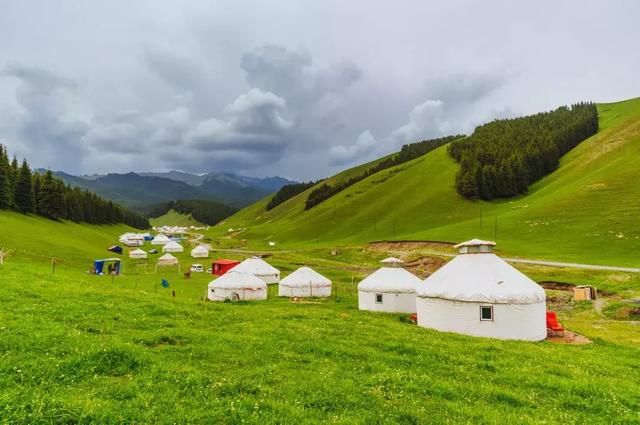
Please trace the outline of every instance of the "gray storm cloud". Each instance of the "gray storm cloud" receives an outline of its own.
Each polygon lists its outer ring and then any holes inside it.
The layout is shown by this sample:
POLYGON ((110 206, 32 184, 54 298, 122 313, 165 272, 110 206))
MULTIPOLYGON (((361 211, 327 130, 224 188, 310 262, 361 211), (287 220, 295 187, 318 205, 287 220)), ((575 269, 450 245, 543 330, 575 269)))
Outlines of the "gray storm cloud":
POLYGON ((228 171, 258 175, 277 174, 300 179, 318 178, 396 150, 403 144, 448 134, 472 131, 475 125, 495 118, 539 111, 580 100, 611 101, 639 95, 640 81, 634 71, 640 67, 640 56, 631 53, 640 33, 635 21, 640 14, 640 2, 620 1, 613 7, 597 3, 543 1, 533 4, 499 2, 377 2, 328 0, 317 4, 269 0, 206 2, 128 2, 117 0, 108 3, 40 2, 28 0, 4 4, 0 21, 0 142, 38 166, 83 173, 180 169, 197 172, 228 171))

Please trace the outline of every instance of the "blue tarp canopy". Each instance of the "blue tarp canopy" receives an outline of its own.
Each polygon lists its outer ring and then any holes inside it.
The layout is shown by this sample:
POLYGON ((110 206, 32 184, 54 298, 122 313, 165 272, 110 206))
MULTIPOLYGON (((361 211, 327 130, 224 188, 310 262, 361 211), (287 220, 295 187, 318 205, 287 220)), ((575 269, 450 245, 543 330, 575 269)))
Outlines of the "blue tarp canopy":
POLYGON ((123 250, 123 248, 117 245, 115 245, 110 247, 109 246, 108 251, 110 251, 118 254, 122 254, 123 250))
POLYGON ((108 258, 106 259, 100 259, 94 261, 94 270, 95 274, 104 274, 104 269, 105 263, 112 264, 112 268, 111 271, 116 275, 120 273, 121 260, 117 258, 108 258))

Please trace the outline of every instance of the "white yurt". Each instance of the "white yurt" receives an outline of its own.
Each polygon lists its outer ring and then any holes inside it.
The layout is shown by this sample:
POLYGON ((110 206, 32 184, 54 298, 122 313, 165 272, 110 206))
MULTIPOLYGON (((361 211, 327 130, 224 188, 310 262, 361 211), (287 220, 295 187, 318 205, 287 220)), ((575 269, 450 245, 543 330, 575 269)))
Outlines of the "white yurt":
POLYGON ((170 239, 165 235, 161 233, 159 233, 151 240, 151 244, 154 245, 164 245, 170 242, 170 239))
POLYGON ((238 272, 234 270, 233 269, 208 284, 208 299, 212 301, 223 301, 227 299, 234 301, 245 300, 267 300, 267 284, 262 280, 250 273, 238 272))
POLYGON ((139 248, 134 250, 129 253, 129 258, 136 259, 147 259, 148 257, 148 253, 143 250, 139 248))
POLYGON ((395 258, 388 258, 380 262, 384 265, 367 277, 358 284, 358 301, 360 310, 388 312, 416 313, 416 308, 415 293, 418 286, 423 282, 416 276, 402 267, 403 261, 395 258))
POLYGON ((200 245, 191 250, 191 254, 192 258, 208 258, 209 256, 209 251, 205 246, 201 245, 200 245))
POLYGON ((300 267, 279 282, 278 296, 283 297, 327 297, 331 296, 331 281, 319 273, 308 267, 300 267))
POLYGON ((166 253, 174 253, 183 252, 184 248, 178 243, 174 241, 170 241, 163 246, 162 251, 166 253))
POLYGON ((280 282, 280 271, 258 257, 252 257, 243 261, 238 265, 234 267, 234 271, 249 273, 261 279, 268 284, 280 282))
POLYGON ((426 279, 417 292, 417 303, 418 325, 442 331, 453 332, 470 335, 503 339, 514 339, 535 341, 546 339, 546 294, 542 287, 493 253, 494 242, 475 239, 456 245, 460 254, 426 279))
POLYGON ((178 259, 174 256, 168 253, 167 253, 158 258, 157 265, 162 266, 169 266, 178 265, 179 263, 178 259))

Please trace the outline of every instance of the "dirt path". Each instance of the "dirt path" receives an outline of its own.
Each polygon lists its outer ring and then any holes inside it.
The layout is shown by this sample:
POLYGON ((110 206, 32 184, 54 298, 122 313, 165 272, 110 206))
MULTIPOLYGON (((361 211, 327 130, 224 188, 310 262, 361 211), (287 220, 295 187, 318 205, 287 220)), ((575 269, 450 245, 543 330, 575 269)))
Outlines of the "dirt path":
MULTIPOLYGON (((502 258, 509 263, 535 265, 551 267, 568 268, 591 270, 611 271, 633 273, 640 273, 640 268, 611 266, 587 264, 562 262, 516 258, 502 258)), ((228 249, 210 248, 211 251, 228 252, 243 254, 244 253, 262 254, 285 253, 295 253, 309 251, 314 249, 283 250, 273 251, 261 251, 238 249, 228 249)), ((436 250, 420 250, 421 253, 431 255, 443 257, 454 257, 458 254, 436 250)), ((387 252, 394 254, 398 254, 407 253, 403 250, 388 249, 387 252)))

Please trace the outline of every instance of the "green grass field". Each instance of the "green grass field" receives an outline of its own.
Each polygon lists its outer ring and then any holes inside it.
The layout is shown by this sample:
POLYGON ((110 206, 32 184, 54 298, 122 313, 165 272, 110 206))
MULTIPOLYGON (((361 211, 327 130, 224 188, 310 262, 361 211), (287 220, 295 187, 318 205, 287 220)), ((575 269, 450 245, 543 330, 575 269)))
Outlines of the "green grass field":
MULTIPOLYGON (((328 246, 391 239, 459 241, 477 237, 495 239, 502 251, 511 255, 542 259, 602 264, 639 266, 639 259, 628 253, 640 250, 640 224, 637 213, 640 209, 640 168, 636 164, 640 153, 640 99, 599 105, 601 131, 563 157, 559 169, 532 186, 528 195, 515 199, 491 202, 470 202, 459 197, 453 186, 458 166, 443 147, 413 161, 373 175, 308 211, 303 209, 308 190, 268 212, 264 211, 266 199, 238 213, 226 221, 221 231, 229 227, 247 229, 239 235, 249 246, 262 247, 270 240, 277 241, 280 247, 328 246)), ((344 178, 350 171, 334 178, 344 178)))
POLYGON ((188 227, 193 225, 198 227, 204 225, 198 221, 191 216, 191 214, 183 214, 171 209, 165 214, 159 217, 150 219, 151 225, 156 227, 163 226, 183 226, 188 227))
MULTIPOLYGON (((435 332, 406 323, 403 315, 358 312, 355 285, 388 253, 354 248, 341 249, 335 257, 324 247, 294 252, 276 252, 269 260, 286 274, 302 264, 310 265, 334 280, 334 297, 305 304, 276 298, 276 287, 271 288, 269 301, 250 303, 214 303, 202 301, 210 275, 198 274, 185 281, 176 269, 137 269, 132 261, 124 260, 124 275, 115 277, 87 275, 89 261, 125 229, 121 228, 58 223, 2 212, 0 222, 14 229, 9 238, 3 233, 0 245, 19 247, 0 269, 0 404, 0 419, 8 423, 402 423, 480 422, 485 423, 630 423, 640 421, 639 323, 598 316, 589 303, 568 303, 558 310, 564 325, 593 339, 593 344, 581 346, 499 341, 435 332), (46 255, 64 237, 54 273, 46 255), (169 279, 170 288, 160 287, 160 278, 169 279)), ((595 284, 616 299, 639 297, 640 276, 620 273, 577 272, 528 266, 525 271, 536 279, 595 284)), ((187 267, 193 260, 181 254, 182 266, 187 267)), ((215 255, 241 259, 241 254, 222 253, 215 255)))

